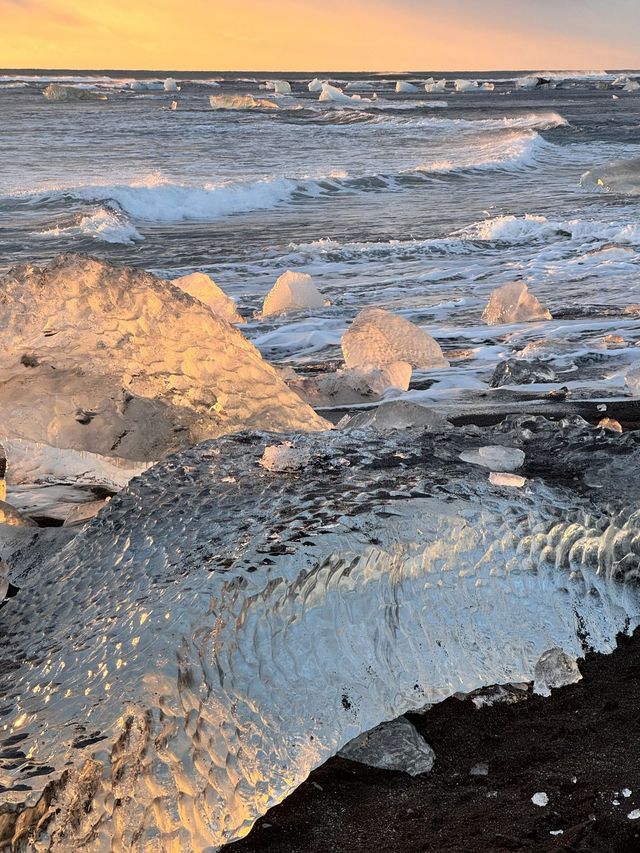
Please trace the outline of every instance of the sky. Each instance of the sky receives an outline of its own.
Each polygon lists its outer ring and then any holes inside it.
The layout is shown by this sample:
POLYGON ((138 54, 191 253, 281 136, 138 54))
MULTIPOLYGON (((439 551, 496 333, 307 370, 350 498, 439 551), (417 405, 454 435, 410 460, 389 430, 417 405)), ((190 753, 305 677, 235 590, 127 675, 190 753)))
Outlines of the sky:
POLYGON ((617 69, 640 68, 640 0, 350 0, 133 0, 0 0, 0 68, 132 69, 177 70, 379 71, 617 69))

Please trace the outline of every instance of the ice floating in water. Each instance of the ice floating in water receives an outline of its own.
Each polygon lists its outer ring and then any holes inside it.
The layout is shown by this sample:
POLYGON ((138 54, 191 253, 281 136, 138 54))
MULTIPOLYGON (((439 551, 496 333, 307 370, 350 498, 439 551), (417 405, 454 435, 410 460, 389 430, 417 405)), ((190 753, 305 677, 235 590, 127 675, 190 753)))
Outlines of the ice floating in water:
POLYGON ((370 766, 385 770, 404 772, 412 776, 416 776, 430 772, 435 762, 435 754, 433 750, 406 717, 402 716, 395 720, 383 723, 371 730, 360 735, 344 746, 339 754, 341 757, 370 766))
POLYGON ((444 93, 446 89, 446 79, 442 79, 437 81, 431 78, 425 83, 425 91, 430 94, 439 93, 444 93))
POLYGON ((481 318, 489 325, 508 324, 552 319, 551 313, 545 308, 541 304, 535 296, 529 292, 528 287, 524 282, 512 282, 493 291, 481 318))
POLYGON ((323 82, 317 78, 315 78, 308 83, 308 91, 312 93, 317 93, 322 92, 323 82))
POLYGON ((161 458, 167 452, 205 438, 252 426, 273 429, 323 429, 326 425, 287 386, 239 331, 210 312, 209 308, 172 285, 140 270, 116 267, 90 259, 72 255, 59 257, 43 269, 29 265, 10 270, 0 281, 0 404, 3 434, 44 443, 138 460, 161 458))
POLYGON ((200 445, 151 469, 121 493, 66 547, 41 551, 37 571, 24 571, 21 557, 10 567, 21 591, 2 608, 1 658, 12 662, 0 674, 5 714, 0 738, 3 830, 26 849, 37 849, 41 815, 48 814, 43 850, 54 837, 59 849, 88 853, 112 849, 204 851, 245 835, 253 823, 354 737, 409 710, 490 684, 530 681, 542 653, 555 647, 576 658, 588 647, 611 652, 618 631, 631 632, 638 625, 638 437, 599 437, 591 427, 574 419, 557 425, 530 417, 483 428, 489 442, 526 440, 528 457, 555 470, 567 464, 579 480, 565 488, 556 476, 505 497, 487 482, 485 471, 464 466, 456 457, 477 432, 463 427, 443 434, 367 433, 331 432, 292 438, 314 461, 292 475, 277 476, 259 465, 268 436, 248 433, 200 445), (606 488, 586 488, 592 476, 606 488))
POLYGON ((520 449, 508 447, 491 445, 493 446, 484 446, 474 450, 465 451, 460 454, 460 460, 477 465, 493 469, 494 472, 510 472, 519 468, 524 464, 525 458, 525 453, 520 449))
POLYGON ((320 95, 319 100, 323 102, 332 102, 344 104, 366 104, 371 102, 368 100, 356 95, 351 96, 344 93, 343 90, 328 83, 323 83, 320 95))
POLYGON ((374 308, 366 308, 360 312, 342 337, 342 350, 346 366, 350 368, 369 368, 373 366, 383 367, 394 362, 408 362, 413 368, 424 369, 447 367, 449 363, 445 359, 438 343, 419 327, 407 320, 382 309, 374 308))
POLYGON ((455 91, 459 93, 466 92, 470 92, 479 91, 479 85, 478 81, 474 80, 462 79, 454 80, 454 85, 455 91))
POLYGON ((419 91, 418 87, 408 82, 404 81, 397 81, 395 88, 396 93, 403 93, 408 94, 420 92, 419 91))
POLYGON ((278 80, 273 82, 273 89, 276 94, 285 95, 290 95, 292 90, 291 85, 286 81, 282 80, 278 80))
POLYGON ((280 108, 278 104, 270 100, 259 98, 255 98, 249 94, 241 95, 225 94, 219 95, 209 95, 209 102, 212 109, 217 110, 244 110, 253 109, 276 110, 280 108))
POLYGON ((174 100, 173 100, 170 105, 170 110, 174 111, 177 110, 178 106, 178 102, 174 100))
POLYGON ((629 92, 637 92, 640 88, 640 83, 634 80, 628 80, 624 86, 622 91, 629 92))
POLYGON ((203 273, 195 272, 191 274, 174 279, 170 282, 209 307, 213 313, 230 323, 244 323, 244 319, 237 311, 235 301, 224 293, 220 287, 207 275, 203 273))
POLYGON ((43 484, 49 483, 99 486, 116 491, 123 489, 133 477, 141 475, 149 467, 150 463, 142 464, 86 452, 59 448, 29 440, 2 436, 0 440, 7 457, 6 470, 6 480, 10 485, 43 484))
POLYGON ((542 86, 546 86, 550 85, 550 80, 546 78, 535 75, 531 76, 525 76, 516 80, 516 89, 533 89, 542 86))
POLYGON ((50 100, 61 101, 107 101, 107 95, 92 90, 80 88, 72 86, 66 86, 55 83, 50 83, 43 91, 44 97, 50 100))
POLYGON ((576 659, 569 655, 559 648, 552 648, 543 653, 534 668, 534 684, 533 691, 539 695, 550 696, 551 690, 579 682, 582 678, 576 659))
POLYGON ((165 92, 178 92, 179 88, 175 79, 169 77, 165 79, 163 86, 165 92))
POLYGON ((327 304, 322 295, 313 283, 312 277, 307 274, 288 270, 279 277, 274 285, 264 299, 262 311, 263 316, 271 316, 288 312, 322 308, 327 304))
POLYGON ((611 192, 617 192, 632 195, 640 195, 640 157, 628 160, 613 162, 586 172, 581 179, 581 185, 586 188, 595 189, 611 192))
POLYGON ((495 84, 490 82, 484 82, 479 86, 480 90, 485 91, 494 91, 495 89, 495 84))

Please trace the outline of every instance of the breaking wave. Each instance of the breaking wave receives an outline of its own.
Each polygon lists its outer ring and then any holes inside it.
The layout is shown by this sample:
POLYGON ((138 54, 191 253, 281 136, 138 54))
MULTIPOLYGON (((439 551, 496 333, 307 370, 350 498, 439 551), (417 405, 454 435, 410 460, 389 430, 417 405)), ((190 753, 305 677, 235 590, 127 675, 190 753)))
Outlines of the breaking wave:
POLYGON ((445 173, 484 170, 507 169, 533 166, 537 165, 537 156, 543 151, 550 151, 558 147, 548 142, 535 131, 511 131, 498 139, 493 138, 485 141, 478 139, 475 145, 465 148, 460 158, 423 164, 413 171, 425 173, 445 173))
POLYGON ((78 234, 108 243, 130 245, 143 238, 134 226, 124 217, 116 212, 101 208, 93 213, 76 217, 72 223, 67 225, 58 225, 41 233, 42 237, 74 236, 78 234))

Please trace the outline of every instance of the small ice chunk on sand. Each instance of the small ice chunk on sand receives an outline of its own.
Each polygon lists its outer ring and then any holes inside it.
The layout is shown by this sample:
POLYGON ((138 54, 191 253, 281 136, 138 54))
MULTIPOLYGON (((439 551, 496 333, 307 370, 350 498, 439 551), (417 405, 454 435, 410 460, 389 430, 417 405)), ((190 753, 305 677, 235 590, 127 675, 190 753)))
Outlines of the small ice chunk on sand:
POLYGON ((346 366, 350 368, 376 366, 381 366, 400 361, 409 363, 412 367, 424 370, 449 366, 438 343, 419 327, 405 319, 380 308, 366 308, 360 312, 342 337, 342 350, 346 366))
POLYGON ((273 88, 276 94, 287 95, 291 94, 292 89, 290 84, 286 81, 282 80, 275 80, 274 83, 273 88))
POLYGON ((524 463, 525 459, 525 455, 523 451, 519 449, 510 447, 490 445, 467 451, 462 452, 459 457, 462 461, 492 469, 492 471, 501 473, 514 471, 521 467, 524 463))
POLYGON ((298 470, 304 467, 310 461, 310 454, 307 449, 294 446, 292 442, 286 441, 279 445, 268 445, 265 449, 263 454, 260 460, 260 464, 267 470, 278 473, 288 472, 298 470))
POLYGON ((627 815, 628 819, 633 820, 635 820, 640 819, 640 809, 634 809, 627 815))
POLYGON ((526 478, 519 475, 499 472, 490 472, 489 476, 489 480, 492 485, 504 487, 521 488, 526 484, 526 478))
POLYGON ((380 769, 404 772, 412 776, 417 776, 431 771, 435 762, 435 753, 413 725, 404 716, 395 720, 384 723, 358 736, 343 747, 339 753, 341 757, 380 769))
POLYGON ((175 79, 170 77, 165 79, 163 84, 163 88, 165 92, 176 92, 180 90, 175 79))
POLYGON ((395 88, 396 93, 403 93, 408 94, 420 92, 419 91, 418 87, 406 81, 397 81, 395 88))
POLYGON ((551 313, 545 308, 541 304, 535 296, 529 292, 527 285, 523 282, 512 282, 496 289, 492 292, 482 316, 483 321, 490 325, 526 322, 552 319, 551 313))
POLYGON ((479 763, 470 768, 469 775, 476 777, 484 777, 488 776, 489 772, 489 767, 487 763, 479 763))
POLYGON ((531 800, 534 805, 541 807, 547 807, 549 800, 548 795, 544 792, 537 792, 532 796, 531 800))
POLYGON ((621 434, 623 431, 621 424, 616 420, 611 418, 605 417, 598 422, 598 427, 604 429, 621 434))
POLYGON ((315 78, 308 83, 308 91, 312 93, 317 93, 322 91, 323 82, 317 78, 315 78))
POLYGON ((564 831, 560 829, 561 830, 551 830, 549 834, 553 836, 560 836, 564 834, 564 831))
POLYGON ((198 272, 192 274, 173 279, 171 283, 209 307, 213 313, 230 323, 243 323, 244 319, 238 314, 235 301, 224 293, 220 287, 206 274, 198 272))
POLYGON ((260 98, 255 98, 249 94, 242 95, 224 94, 219 95, 210 95, 209 100, 211 108, 217 110, 234 110, 257 109, 264 109, 275 110, 279 109, 279 105, 273 101, 260 98))
POLYGON ((533 692, 542 696, 551 696, 551 689, 565 686, 576 683, 582 679, 576 660, 559 648, 553 648, 544 652, 540 657, 534 668, 534 683, 533 692))
POLYGON ((262 314, 266 317, 292 311, 322 308, 327 304, 314 284, 311 276, 305 273, 301 273, 288 270, 279 277, 272 288, 264 299, 262 314))
POLYGON ((625 789, 622 789, 621 793, 623 797, 627 798, 631 797, 632 793, 632 790, 627 788, 623 788, 625 789))

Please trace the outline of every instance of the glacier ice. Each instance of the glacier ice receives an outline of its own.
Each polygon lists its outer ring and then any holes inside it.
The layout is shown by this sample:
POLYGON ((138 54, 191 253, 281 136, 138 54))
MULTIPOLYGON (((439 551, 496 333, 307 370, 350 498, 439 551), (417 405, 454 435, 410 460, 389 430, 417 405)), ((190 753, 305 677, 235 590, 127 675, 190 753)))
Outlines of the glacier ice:
POLYGON ((626 372, 625 378, 625 384, 630 394, 635 397, 640 397, 640 367, 635 367, 626 372))
POLYGON ((371 102, 367 99, 364 99, 357 95, 348 95, 344 93, 342 89, 325 82, 322 85, 319 100, 323 102, 333 102, 341 104, 366 104, 371 102))
POLYGON ((489 480, 492 485, 510 488, 522 488, 526 483, 526 478, 519 475, 501 472, 495 472, 491 471, 489 475, 489 480))
POLYGON ((407 400, 393 400, 383 402, 374 409, 364 412, 346 416, 339 422, 338 427, 344 429, 373 429, 382 431, 391 430, 436 428, 443 430, 451 427, 445 416, 433 408, 417 404, 407 400))
POLYGON ((224 293, 220 287, 207 275, 203 273, 196 272, 172 280, 171 283, 209 307, 213 313, 232 324, 245 322, 243 317, 237 311, 235 301, 224 293))
POLYGON ((298 377, 288 382, 289 386, 299 394, 310 405, 316 408, 357 404, 375 401, 392 389, 404 391, 408 390, 412 373, 411 365, 405 362, 395 362, 380 367, 370 366, 362 368, 340 369, 330 373, 324 373, 308 377, 298 377))
POLYGON ((218 95, 209 95, 209 102, 212 109, 217 110, 238 110, 255 109, 276 110, 280 108, 276 102, 267 99, 259 98, 255 98, 249 94, 222 94, 218 95))
POLYGON ((482 316, 483 321, 490 325, 508 324, 552 319, 551 313, 543 307, 537 298, 529 292, 528 287, 524 282, 512 282, 496 289, 492 292, 482 316))
POLYGON ((633 433, 607 438, 576 418, 553 424, 540 418, 511 419, 483 431, 493 443, 524 440, 528 457, 548 461, 547 468, 577 472, 568 486, 558 477, 531 480, 529 489, 504 497, 487 483, 486 474, 457 460, 477 430, 463 427, 443 433, 360 433, 356 443, 348 430, 290 437, 314 462, 289 476, 274 475, 259 465, 269 435, 248 432, 208 442, 171 457, 131 482, 65 548, 41 546, 36 571, 24 571, 24 552, 11 567, 20 591, 3 605, 0 649, 12 668, 0 672, 4 714, 0 738, 1 825, 22 849, 106 853, 115 849, 211 851, 247 832, 254 821, 301 783, 312 770, 359 735, 414 708, 487 685, 530 681, 543 652, 556 648, 577 659, 588 649, 612 651, 618 631, 631 632, 640 622, 638 587, 640 560, 637 470, 640 441, 633 433), (613 460, 621 460, 627 475, 623 483, 613 460), (591 476, 607 488, 589 488, 591 476))
POLYGON ((297 447, 291 440, 278 445, 267 445, 260 460, 262 467, 270 471, 277 472, 285 472, 294 471, 304 467, 310 461, 311 456, 307 448, 303 448, 297 447))
POLYGON ((327 304, 313 282, 312 278, 309 274, 286 270, 277 280, 272 288, 266 296, 263 302, 262 314, 266 317, 294 311, 322 308, 327 304))
POLYGON ((623 430, 622 426, 617 420, 607 417, 599 420, 598 427, 604 429, 617 433, 622 434, 623 430))
POLYGON ((541 359, 534 359, 528 360, 515 358, 511 358, 499 363, 495 369, 490 384, 492 388, 502 387, 506 385, 517 385, 539 383, 556 383, 557 377, 555 372, 548 362, 541 359))
POLYGON ((327 426, 286 384, 237 329, 213 314, 206 306, 174 286, 138 269, 114 266, 81 256, 65 255, 40 268, 32 264, 12 269, 0 281, 0 402, 3 435, 51 445, 138 460, 157 459, 171 451, 205 438, 244 428, 257 427, 275 430, 321 429, 327 426))
POLYGON ((179 88, 177 82, 174 78, 169 77, 164 80, 163 86, 164 92, 178 92, 179 88))
POLYGON ((416 93, 419 91, 418 87, 413 84, 406 81, 397 81, 395 88, 396 93, 402 93, 409 94, 416 93))
POLYGON ((276 80, 273 84, 273 89, 276 94, 285 95, 290 95, 292 90, 291 85, 287 81, 281 80, 276 80))
POLYGON ((174 100, 170 102, 170 110, 174 111, 177 110, 178 106, 178 102, 174 100))
POLYGON ((107 101, 107 95, 97 92, 93 90, 81 88, 74 86, 67 86, 56 83, 50 83, 43 91, 43 96, 49 100, 62 101, 107 101))
POLYGON ((317 78, 313 78, 308 84, 308 91, 312 93, 317 93, 322 92, 323 82, 317 78))
POLYGON ((534 668, 534 693, 544 696, 550 696, 553 689, 579 682, 582 678, 576 659, 559 648, 553 648, 546 651, 541 655, 534 668))
POLYGON ((525 454, 521 449, 497 445, 498 446, 488 445, 472 450, 465 451, 460 454, 460 460, 492 469, 497 472, 509 472, 518 469, 524 464, 525 458, 525 454))
POLYGON ((406 362, 417 369, 429 369, 449 366, 438 343, 419 327, 404 318, 378 308, 366 308, 361 311, 343 335, 341 345, 345 363, 348 368, 362 368, 381 367, 396 362, 406 362))
POLYGON ((633 80, 628 80, 623 87, 623 91, 628 92, 637 92, 640 88, 640 82, 633 80))
POLYGON ((339 753, 340 757, 380 769, 404 772, 412 776, 416 776, 430 772, 435 762, 435 753, 413 725, 406 717, 402 716, 394 720, 383 723, 371 730, 363 733, 344 746, 339 753))
POLYGON ((149 463, 141 464, 122 459, 81 451, 64 449, 24 439, 0 436, 0 442, 6 454, 6 482, 11 485, 40 484, 66 484, 99 486, 116 491, 122 489, 132 478, 141 474, 149 467, 149 463))
POLYGON ((430 94, 439 93, 445 93, 447 81, 444 78, 436 81, 432 78, 425 83, 425 91, 430 94))
POLYGON ((549 802, 549 798, 546 792, 535 792, 531 798, 531 802, 535 805, 541 807, 546 807, 549 802))
POLYGON ((458 93, 479 91, 479 85, 478 81, 474 80, 464 79, 457 79, 453 81, 455 90, 458 93))

